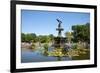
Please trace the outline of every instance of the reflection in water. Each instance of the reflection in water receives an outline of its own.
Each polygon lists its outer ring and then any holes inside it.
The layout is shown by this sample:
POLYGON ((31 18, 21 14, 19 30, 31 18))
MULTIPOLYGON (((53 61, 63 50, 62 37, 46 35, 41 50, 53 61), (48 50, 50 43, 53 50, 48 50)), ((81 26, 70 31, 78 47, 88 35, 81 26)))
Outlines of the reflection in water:
POLYGON ((48 56, 48 50, 44 50, 44 51, 43 55, 46 56, 48 56))
POLYGON ((53 46, 49 46, 49 48, 46 44, 44 48, 44 46, 36 47, 37 48, 33 50, 31 49, 22 48, 22 50, 21 55, 22 53, 21 57, 21 61, 22 63, 33 62, 40 62, 55 61, 62 61, 77 60, 85 60, 90 59, 90 49, 74 49, 67 47, 69 46, 64 46, 66 47, 62 49, 60 48, 54 48, 53 46))
POLYGON ((57 57, 57 60, 60 61, 61 61, 61 57, 57 57))
POLYGON ((23 63, 32 62, 40 62, 53 61, 60 61, 64 60, 62 61, 67 60, 71 60, 71 58, 66 56, 67 57, 53 56, 49 56, 48 53, 52 51, 54 48, 52 47, 48 47, 48 49, 47 49, 43 47, 40 48, 39 46, 39 48, 35 50, 23 49, 22 50, 21 62, 23 63))

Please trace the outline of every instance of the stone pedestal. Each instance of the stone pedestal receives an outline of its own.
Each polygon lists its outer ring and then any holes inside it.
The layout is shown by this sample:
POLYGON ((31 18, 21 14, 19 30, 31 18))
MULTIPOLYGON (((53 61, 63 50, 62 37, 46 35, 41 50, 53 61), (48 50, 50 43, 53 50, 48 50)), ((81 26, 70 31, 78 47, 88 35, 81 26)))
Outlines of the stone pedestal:
POLYGON ((64 47, 66 40, 66 38, 60 37, 55 37, 54 40, 54 47, 57 48, 64 47))

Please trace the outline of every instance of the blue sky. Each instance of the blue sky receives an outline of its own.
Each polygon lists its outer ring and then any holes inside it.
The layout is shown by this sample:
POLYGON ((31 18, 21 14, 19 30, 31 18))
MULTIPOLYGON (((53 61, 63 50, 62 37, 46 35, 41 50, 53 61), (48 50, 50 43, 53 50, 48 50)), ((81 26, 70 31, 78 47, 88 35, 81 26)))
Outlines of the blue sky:
POLYGON ((52 34, 56 36, 57 36, 57 32, 56 29, 58 25, 58 22, 56 20, 57 18, 61 20, 62 22, 61 26, 62 26, 63 29, 64 27, 64 31, 62 31, 62 35, 64 36, 64 33, 68 31, 71 31, 71 26, 79 24, 80 26, 80 24, 84 24, 88 22, 90 22, 90 13, 84 13, 80 12, 82 13, 76 12, 58 12, 46 11, 42 11, 26 10, 21 10, 21 23, 22 27, 20 28, 22 28, 22 32, 25 33, 36 33, 36 35, 47 35, 52 34))

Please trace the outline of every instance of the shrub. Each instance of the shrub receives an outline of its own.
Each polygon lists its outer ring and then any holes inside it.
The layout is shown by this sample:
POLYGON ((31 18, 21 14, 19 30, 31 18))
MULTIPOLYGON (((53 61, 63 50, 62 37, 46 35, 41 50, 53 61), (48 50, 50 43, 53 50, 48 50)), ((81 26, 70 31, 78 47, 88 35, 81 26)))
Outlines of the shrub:
POLYGON ((76 44, 72 46, 72 49, 77 49, 77 44, 76 44))
POLYGON ((35 49, 35 44, 33 42, 31 48, 34 49, 35 49))
POLYGON ((47 49, 48 49, 48 44, 44 44, 44 48, 47 49))

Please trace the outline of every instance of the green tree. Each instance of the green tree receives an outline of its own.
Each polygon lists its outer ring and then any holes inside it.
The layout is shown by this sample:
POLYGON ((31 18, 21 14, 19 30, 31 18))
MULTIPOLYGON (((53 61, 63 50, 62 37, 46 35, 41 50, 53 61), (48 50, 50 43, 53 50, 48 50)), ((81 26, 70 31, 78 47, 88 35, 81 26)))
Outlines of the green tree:
POLYGON ((51 42, 52 42, 54 38, 54 35, 52 34, 49 35, 50 41, 51 42))
POLYGON ((74 39, 74 41, 79 42, 77 41, 85 42, 89 42, 90 40, 90 23, 86 23, 85 25, 78 25, 72 26, 73 33, 74 39))
POLYGON ((37 37, 35 33, 32 33, 30 34, 32 42, 37 42, 37 38, 36 40, 37 37))
POLYGON ((48 56, 48 44, 46 44, 48 43, 44 44, 44 55, 47 56, 48 56))
POLYGON ((38 36, 38 41, 42 43, 47 43, 51 42, 51 37, 46 35, 42 35, 38 36))
POLYGON ((24 42, 25 42, 25 34, 23 33, 21 33, 21 41, 24 42))
POLYGON ((26 40, 26 42, 29 42, 29 44, 32 40, 33 39, 31 35, 30 34, 26 34, 26 38, 25 36, 26 40))
POLYGON ((38 37, 39 42, 44 43, 46 42, 46 36, 40 35, 38 37))
POLYGON ((31 33, 25 34, 26 33, 21 33, 21 38, 22 42, 36 42, 36 34, 35 33, 31 33))

